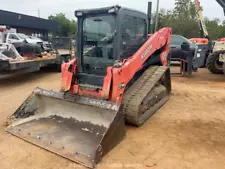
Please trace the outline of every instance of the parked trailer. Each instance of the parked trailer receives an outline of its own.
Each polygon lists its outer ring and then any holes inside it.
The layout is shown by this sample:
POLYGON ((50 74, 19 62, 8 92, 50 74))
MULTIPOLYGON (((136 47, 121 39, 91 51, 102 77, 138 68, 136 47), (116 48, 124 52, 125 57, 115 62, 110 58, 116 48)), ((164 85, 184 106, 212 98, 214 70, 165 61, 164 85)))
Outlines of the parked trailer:
POLYGON ((41 70, 40 69, 40 68, 52 65, 56 67, 58 71, 61 71, 61 64, 67 62, 71 60, 71 54, 64 54, 54 53, 42 54, 42 56, 36 57, 38 56, 32 57, 23 57, 18 53, 16 49, 13 45, 4 43, 5 44, 0 44, 0 73, 1 75, 6 74, 25 73, 37 71, 41 70))
POLYGON ((52 65, 56 66, 57 70, 60 71, 61 65, 62 63, 67 62, 71 59, 71 57, 68 53, 67 55, 58 55, 51 57, 41 59, 33 60, 0 60, 0 74, 8 74, 21 73, 25 73, 39 71, 40 69, 40 68, 52 65))

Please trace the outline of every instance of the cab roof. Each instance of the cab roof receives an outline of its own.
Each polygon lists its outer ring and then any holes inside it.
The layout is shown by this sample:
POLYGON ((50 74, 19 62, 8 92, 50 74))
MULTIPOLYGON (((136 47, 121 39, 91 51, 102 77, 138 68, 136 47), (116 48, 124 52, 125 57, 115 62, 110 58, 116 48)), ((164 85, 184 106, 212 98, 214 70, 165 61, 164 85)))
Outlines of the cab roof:
POLYGON ((114 12, 110 12, 113 13, 117 13, 121 10, 131 11, 134 12, 138 12, 136 13, 147 15, 143 12, 141 12, 137 10, 126 8, 122 7, 118 5, 113 6, 105 7, 101 8, 87 9, 76 10, 75 12, 75 16, 78 17, 79 17, 79 13, 82 13, 82 16, 89 15, 99 14, 103 13, 111 13, 108 11, 110 10, 114 10, 114 12))

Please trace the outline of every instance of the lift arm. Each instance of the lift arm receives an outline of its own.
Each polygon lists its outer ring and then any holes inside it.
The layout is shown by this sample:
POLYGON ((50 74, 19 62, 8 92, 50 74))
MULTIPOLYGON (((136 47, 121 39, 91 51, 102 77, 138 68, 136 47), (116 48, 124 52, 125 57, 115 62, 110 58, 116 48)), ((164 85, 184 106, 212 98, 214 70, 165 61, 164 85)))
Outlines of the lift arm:
POLYGON ((200 27, 202 37, 209 39, 209 36, 205 22, 205 21, 202 11, 203 11, 200 5, 200 4, 199 0, 195 0, 195 4, 197 13, 197 17, 200 27))

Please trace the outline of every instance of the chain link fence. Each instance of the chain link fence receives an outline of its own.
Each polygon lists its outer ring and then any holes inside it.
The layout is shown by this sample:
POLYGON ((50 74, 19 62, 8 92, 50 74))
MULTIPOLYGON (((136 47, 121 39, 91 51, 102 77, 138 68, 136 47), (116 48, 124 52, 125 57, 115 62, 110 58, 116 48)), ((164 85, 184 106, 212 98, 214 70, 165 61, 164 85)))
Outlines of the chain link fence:
POLYGON ((59 53, 60 54, 68 54, 75 55, 75 39, 74 39, 67 37, 49 37, 48 40, 49 41, 54 50, 55 48, 59 53))

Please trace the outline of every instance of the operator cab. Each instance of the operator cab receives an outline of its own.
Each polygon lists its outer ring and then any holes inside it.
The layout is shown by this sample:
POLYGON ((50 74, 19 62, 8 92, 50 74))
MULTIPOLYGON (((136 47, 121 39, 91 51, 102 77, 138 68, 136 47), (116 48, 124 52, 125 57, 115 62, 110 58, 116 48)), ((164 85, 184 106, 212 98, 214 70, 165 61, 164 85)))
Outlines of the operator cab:
POLYGON ((116 61, 122 61, 128 58, 134 54, 143 44, 147 40, 148 28, 147 30, 148 20, 147 15, 143 13, 118 6, 114 6, 110 7, 90 10, 79 10, 74 13, 78 19, 77 45, 78 73, 80 84, 82 84, 82 81, 95 86, 102 86, 107 67, 109 66, 113 66, 116 61))

